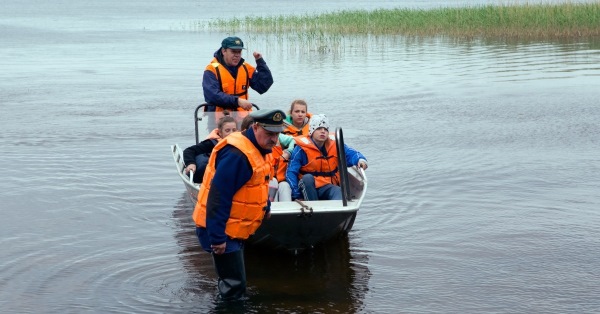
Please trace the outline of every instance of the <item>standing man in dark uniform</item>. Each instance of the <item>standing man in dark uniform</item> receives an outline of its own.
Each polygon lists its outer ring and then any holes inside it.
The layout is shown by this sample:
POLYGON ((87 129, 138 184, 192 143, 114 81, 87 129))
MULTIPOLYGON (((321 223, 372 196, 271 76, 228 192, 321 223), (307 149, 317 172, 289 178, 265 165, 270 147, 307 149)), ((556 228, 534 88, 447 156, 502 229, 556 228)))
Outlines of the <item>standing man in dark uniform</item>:
POLYGON ((281 110, 253 111, 250 115, 255 121, 245 132, 235 132, 224 138, 216 145, 210 157, 198 196, 198 200, 193 215, 196 226, 196 233, 203 249, 212 253, 214 265, 219 278, 218 287, 221 298, 225 300, 238 299, 243 296, 246 289, 246 278, 243 254, 244 241, 257 230, 265 216, 269 217, 268 186, 272 172, 272 161, 271 148, 277 144, 279 133, 283 131, 285 115, 281 110))
POLYGON ((225 109, 229 111, 252 111, 252 104, 248 99, 248 89, 251 88, 260 94, 266 93, 273 83, 273 77, 261 53, 256 51, 253 53, 256 63, 255 67, 246 62, 241 56, 244 44, 239 37, 228 37, 222 40, 221 47, 214 53, 214 57, 211 62, 207 65, 204 72, 202 85, 205 100, 209 105, 216 106, 215 111, 222 111, 225 109))

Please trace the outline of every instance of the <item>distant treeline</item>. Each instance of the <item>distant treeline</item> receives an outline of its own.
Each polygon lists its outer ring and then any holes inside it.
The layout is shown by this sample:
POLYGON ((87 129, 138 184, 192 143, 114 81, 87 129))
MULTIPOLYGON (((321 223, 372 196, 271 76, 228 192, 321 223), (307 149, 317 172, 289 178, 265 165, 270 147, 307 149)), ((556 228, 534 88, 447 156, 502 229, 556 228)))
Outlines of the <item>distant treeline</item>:
POLYGON ((433 36, 488 37, 547 38, 579 37, 600 36, 600 1, 591 3, 525 4, 487 5, 468 7, 427 9, 409 9, 347 10, 316 15, 260 17, 251 17, 215 20, 208 23, 207 27, 235 32, 243 31, 247 32, 279 34, 290 33, 302 33, 309 36, 365 34, 382 35, 433 36))

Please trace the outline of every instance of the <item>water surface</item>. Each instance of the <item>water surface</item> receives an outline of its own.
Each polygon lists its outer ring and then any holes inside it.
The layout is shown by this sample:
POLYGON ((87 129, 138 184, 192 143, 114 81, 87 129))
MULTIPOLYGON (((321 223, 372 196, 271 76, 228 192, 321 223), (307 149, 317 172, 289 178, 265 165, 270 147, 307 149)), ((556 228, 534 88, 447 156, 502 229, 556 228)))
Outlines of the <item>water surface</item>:
POLYGON ((322 50, 307 49, 292 41, 240 33, 250 49, 262 52, 274 74, 275 84, 265 95, 250 95, 260 107, 286 109, 294 98, 306 98, 310 111, 328 114, 334 127, 343 126, 346 141, 369 158, 369 192, 350 235, 296 257, 248 249, 246 256, 250 298, 244 304, 224 305, 216 301, 215 274, 209 256, 199 250, 190 217, 192 208, 172 164, 170 144, 193 145, 193 109, 202 101, 201 72, 226 33, 192 30, 195 22, 228 16, 322 12, 347 8, 428 7, 489 3, 485 1, 393 1, 245 2, 226 2, 217 9, 207 1, 54 1, 50 3, 26 0, 15 3, 1 0, 0 25, 0 209, 1 213, 0 306, 6 313, 154 312, 346 313, 535 312, 599 312, 600 204, 600 110, 598 104, 600 79, 600 41, 585 39, 550 41, 459 40, 444 38, 344 38, 340 47, 322 50))

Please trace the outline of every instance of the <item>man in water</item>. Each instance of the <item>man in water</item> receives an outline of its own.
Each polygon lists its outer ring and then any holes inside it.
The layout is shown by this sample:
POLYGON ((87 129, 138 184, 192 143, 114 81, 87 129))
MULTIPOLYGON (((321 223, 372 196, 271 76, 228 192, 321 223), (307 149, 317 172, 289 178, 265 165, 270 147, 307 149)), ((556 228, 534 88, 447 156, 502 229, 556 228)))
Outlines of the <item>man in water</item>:
POLYGON ((270 205, 268 198, 268 186, 272 172, 272 160, 271 149, 276 145, 279 133, 283 131, 285 115, 281 110, 263 110, 250 113, 255 122, 245 131, 233 133, 222 139, 215 147, 210 157, 198 196, 198 200, 193 215, 196 226, 196 233, 203 249, 212 254, 214 265, 219 278, 218 287, 221 298, 225 300, 235 300, 243 297, 246 289, 246 278, 243 254, 244 241, 257 230, 265 216, 269 217, 270 205))

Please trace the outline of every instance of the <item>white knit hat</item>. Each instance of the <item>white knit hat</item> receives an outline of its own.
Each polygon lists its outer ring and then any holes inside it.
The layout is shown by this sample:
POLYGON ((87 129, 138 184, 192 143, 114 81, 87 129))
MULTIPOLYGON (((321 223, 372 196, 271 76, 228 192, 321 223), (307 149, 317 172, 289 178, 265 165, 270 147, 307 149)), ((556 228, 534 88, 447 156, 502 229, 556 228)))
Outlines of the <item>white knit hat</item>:
POLYGON ((327 129, 328 131, 330 127, 329 120, 324 114, 317 114, 311 116, 309 124, 309 136, 312 136, 313 132, 317 129, 322 127, 327 129))

